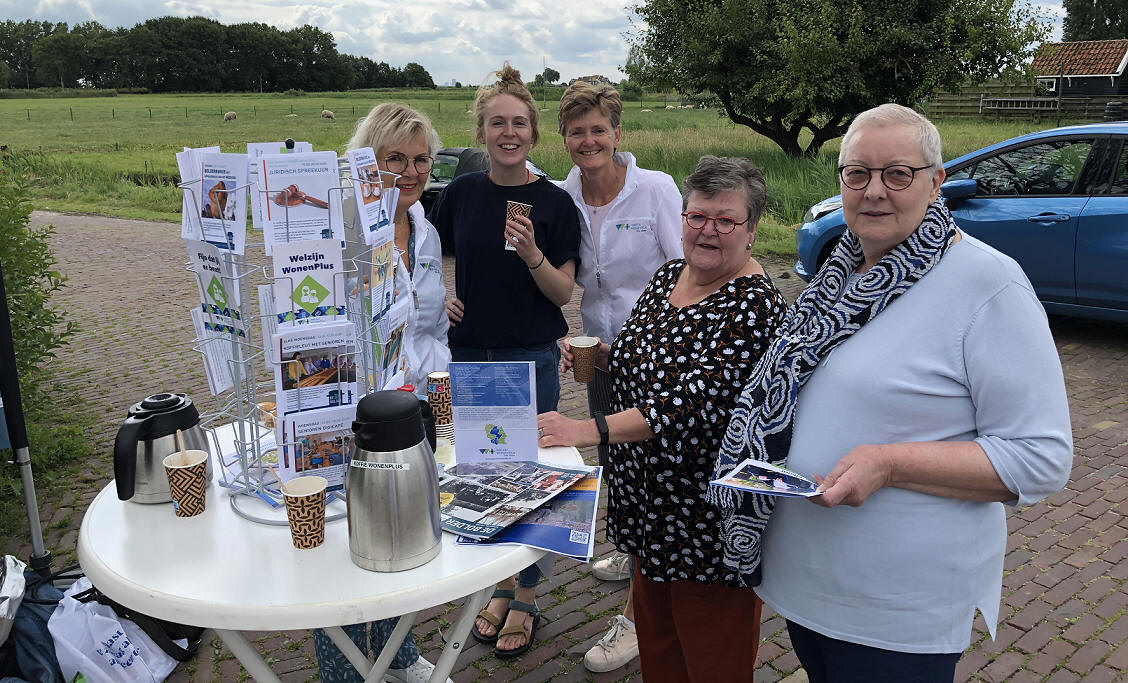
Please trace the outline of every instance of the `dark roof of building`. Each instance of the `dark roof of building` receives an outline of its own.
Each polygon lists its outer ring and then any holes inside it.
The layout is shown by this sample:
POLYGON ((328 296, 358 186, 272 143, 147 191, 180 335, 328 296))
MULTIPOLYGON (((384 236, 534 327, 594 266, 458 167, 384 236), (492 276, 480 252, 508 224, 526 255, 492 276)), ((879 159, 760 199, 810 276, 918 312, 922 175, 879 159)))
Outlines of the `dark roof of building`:
POLYGON ((1047 43, 1042 45, 1032 63, 1033 72, 1039 76, 1056 76, 1064 72, 1065 75, 1102 75, 1119 74, 1123 71, 1128 50, 1128 39, 1047 43))

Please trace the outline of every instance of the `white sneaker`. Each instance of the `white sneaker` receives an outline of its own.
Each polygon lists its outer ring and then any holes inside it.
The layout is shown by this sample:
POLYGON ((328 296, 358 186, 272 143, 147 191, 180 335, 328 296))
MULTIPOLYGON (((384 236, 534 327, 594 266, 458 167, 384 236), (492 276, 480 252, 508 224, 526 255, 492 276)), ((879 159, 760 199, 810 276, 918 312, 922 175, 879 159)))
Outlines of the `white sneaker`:
POLYGON ((627 664, 639 654, 638 640, 635 628, 626 621, 625 617, 619 615, 608 621, 612 629, 585 654, 584 661, 585 668, 592 672, 605 672, 614 670, 627 664))
POLYGON ((616 552, 608 557, 598 561, 592 565, 593 573, 596 578, 606 581, 620 581, 629 579, 631 576, 630 563, 630 556, 623 553, 616 552))
MULTIPOLYGON (((384 676, 385 683, 427 683, 434 669, 434 665, 421 655, 412 665, 404 669, 389 669, 384 676)), ((449 677, 445 683, 453 683, 449 677)))

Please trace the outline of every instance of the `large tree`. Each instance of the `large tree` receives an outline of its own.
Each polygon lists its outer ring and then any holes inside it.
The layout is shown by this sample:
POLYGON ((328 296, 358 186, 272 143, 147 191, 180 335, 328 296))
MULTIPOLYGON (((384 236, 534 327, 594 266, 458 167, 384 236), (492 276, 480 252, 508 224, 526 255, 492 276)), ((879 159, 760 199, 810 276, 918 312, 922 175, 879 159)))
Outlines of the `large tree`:
POLYGON ((1128 0, 1064 0, 1063 5, 1066 12, 1063 30, 1063 40, 1068 41, 1078 41, 1128 38, 1128 0))
POLYGON ((791 156, 813 155, 828 141, 842 135, 857 112, 888 101, 914 105, 939 88, 951 88, 970 80, 978 81, 1009 72, 1017 73, 1048 29, 1012 0, 774 0, 645 0, 633 9, 644 23, 634 37, 634 57, 625 68, 630 77, 657 88, 671 87, 691 95, 714 95, 730 119, 771 139, 791 156), (804 133, 811 136, 805 149, 799 142, 804 133))

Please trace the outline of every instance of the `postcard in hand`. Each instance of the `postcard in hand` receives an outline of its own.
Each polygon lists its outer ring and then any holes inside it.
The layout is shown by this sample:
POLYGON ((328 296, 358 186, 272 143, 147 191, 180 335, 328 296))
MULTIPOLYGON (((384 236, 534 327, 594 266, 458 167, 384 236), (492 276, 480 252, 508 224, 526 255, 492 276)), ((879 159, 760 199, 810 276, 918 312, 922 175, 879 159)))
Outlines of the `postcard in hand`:
POLYGON ((793 471, 761 461, 746 459, 724 478, 709 482, 714 486, 720 486, 765 495, 787 497, 811 497, 821 495, 815 482, 793 471))

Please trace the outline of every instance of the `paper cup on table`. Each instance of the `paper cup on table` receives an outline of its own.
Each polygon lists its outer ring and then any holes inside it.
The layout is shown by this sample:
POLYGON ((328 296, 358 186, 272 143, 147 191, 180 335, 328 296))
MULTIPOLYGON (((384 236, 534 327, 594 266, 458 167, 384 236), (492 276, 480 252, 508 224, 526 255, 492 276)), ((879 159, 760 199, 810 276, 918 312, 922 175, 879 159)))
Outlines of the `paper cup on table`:
POLYGON ((594 365, 598 342, 594 337, 581 336, 570 338, 569 343, 573 357, 573 369, 575 381, 581 383, 590 383, 594 377, 594 365))
POLYGON ((328 482, 325 478, 318 476, 301 476, 286 482, 282 489, 292 541, 295 548, 302 549, 316 548, 324 542, 325 534, 325 495, 328 482))
POLYGON ((447 425, 452 423, 451 391, 449 372, 432 372, 427 377, 427 395, 436 427, 440 425, 447 425))
POLYGON ((165 457, 162 461, 168 478, 173 505, 177 517, 189 517, 201 514, 205 510, 207 452, 200 450, 188 450, 184 452, 177 452, 165 457))
MULTIPOLYGON (((507 201, 506 214, 506 220, 513 220, 517 216, 530 217, 533 206, 528 204, 512 201, 507 201)), ((507 240, 505 242, 505 249, 515 251, 515 247, 507 240)))

